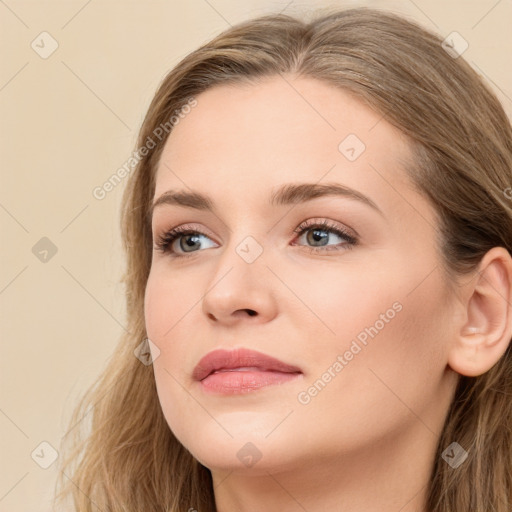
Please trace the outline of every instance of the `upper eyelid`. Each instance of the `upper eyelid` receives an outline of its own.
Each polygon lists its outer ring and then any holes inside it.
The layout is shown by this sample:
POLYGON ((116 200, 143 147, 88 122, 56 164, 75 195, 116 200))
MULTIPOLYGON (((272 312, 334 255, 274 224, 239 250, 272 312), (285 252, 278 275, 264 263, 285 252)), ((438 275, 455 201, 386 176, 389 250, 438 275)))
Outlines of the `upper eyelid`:
MULTIPOLYGON (((353 228, 344 223, 337 221, 326 216, 319 216, 317 217, 310 217, 296 224, 294 231, 302 226, 303 227, 310 227, 319 224, 323 227, 332 229, 337 227, 349 232, 355 236, 359 236, 358 232, 353 228), (331 225, 324 226, 324 222, 331 225)), ((170 232, 176 230, 176 229, 183 230, 197 231, 202 234, 215 237, 215 235, 210 235, 207 233, 212 231, 207 228, 200 227, 198 223, 192 222, 184 222, 169 228, 158 229, 154 228, 152 230, 153 234, 164 233, 170 232)), ((228 233, 232 233, 231 228, 228 233)))
MULTIPOLYGON (((299 236, 299 231, 304 231, 317 226, 325 230, 330 231, 338 229, 354 239, 359 240, 361 235, 353 228, 345 224, 326 217, 310 217, 297 224, 292 233, 299 236)), ((189 232, 196 233, 209 238, 213 241, 218 244, 216 240, 216 236, 209 234, 209 230, 198 226, 198 224, 189 222, 185 222, 168 229, 164 229, 159 233, 155 233, 153 238, 177 231, 179 232, 175 233, 175 239, 181 236, 186 236, 189 232)))

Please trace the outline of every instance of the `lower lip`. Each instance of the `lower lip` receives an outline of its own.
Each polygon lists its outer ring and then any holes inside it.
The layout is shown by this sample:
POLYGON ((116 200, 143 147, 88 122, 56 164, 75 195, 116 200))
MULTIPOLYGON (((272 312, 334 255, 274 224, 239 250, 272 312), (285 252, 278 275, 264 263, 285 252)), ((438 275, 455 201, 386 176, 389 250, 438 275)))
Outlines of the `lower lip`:
POLYGON ((202 380, 200 384, 205 391, 218 394, 236 394, 247 393, 267 386, 281 384, 288 382, 297 378, 302 373, 287 373, 275 371, 240 371, 234 370, 232 371, 223 371, 211 374, 202 380))

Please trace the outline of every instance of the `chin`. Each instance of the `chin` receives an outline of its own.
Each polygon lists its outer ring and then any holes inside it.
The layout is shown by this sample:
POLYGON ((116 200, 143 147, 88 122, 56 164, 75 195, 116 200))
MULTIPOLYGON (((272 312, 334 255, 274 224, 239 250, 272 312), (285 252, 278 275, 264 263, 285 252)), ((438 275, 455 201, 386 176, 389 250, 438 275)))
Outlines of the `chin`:
MULTIPOLYGON (((249 422, 240 422, 235 429, 235 423, 222 422, 222 424, 233 437, 232 437, 213 420, 208 428, 195 429, 193 437, 180 440, 190 453, 203 465, 211 469, 239 470, 250 471, 255 474, 261 471, 265 474, 267 470, 293 462, 287 460, 286 455, 297 451, 297 442, 288 436, 283 436, 284 432, 271 432, 271 428, 259 431, 249 422)), ((280 421, 274 421, 274 428, 280 421)))
POLYGON ((261 444, 258 446, 250 441, 241 444, 233 440, 219 445, 213 451, 211 445, 196 447, 189 450, 196 459, 204 466, 213 471, 231 471, 242 472, 254 475, 266 475, 273 472, 278 468, 282 468, 288 465, 294 467, 293 461, 284 457, 284 451, 269 448, 261 444))

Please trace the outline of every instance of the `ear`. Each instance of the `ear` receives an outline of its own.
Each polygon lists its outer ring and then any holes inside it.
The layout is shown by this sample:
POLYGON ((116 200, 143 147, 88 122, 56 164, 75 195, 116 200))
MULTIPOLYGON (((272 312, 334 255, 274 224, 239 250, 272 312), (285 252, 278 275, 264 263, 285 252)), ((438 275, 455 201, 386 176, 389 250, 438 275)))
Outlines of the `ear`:
POLYGON ((465 320, 458 330, 448 353, 448 364, 453 370, 462 375, 469 376, 477 376, 486 372, 495 365, 505 352, 511 341, 512 333, 512 259, 508 251, 502 247, 494 247, 485 254, 469 284, 463 286, 466 288, 464 295, 465 299, 462 303, 464 310, 462 317, 465 320))

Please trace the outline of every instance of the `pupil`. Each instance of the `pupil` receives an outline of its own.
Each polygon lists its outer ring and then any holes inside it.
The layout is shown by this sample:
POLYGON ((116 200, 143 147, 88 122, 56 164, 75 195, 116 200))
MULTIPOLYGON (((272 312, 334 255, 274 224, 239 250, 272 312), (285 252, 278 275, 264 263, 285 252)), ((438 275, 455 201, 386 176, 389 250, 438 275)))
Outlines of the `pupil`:
POLYGON ((196 235, 187 235, 181 240, 185 239, 187 247, 192 248, 194 247, 194 244, 196 244, 199 237, 196 235))
POLYGON ((327 238, 328 236, 323 230, 317 229, 316 230, 312 230, 311 232, 313 235, 313 241, 317 242, 327 238), (325 233, 322 235, 318 233, 320 233, 325 233))

